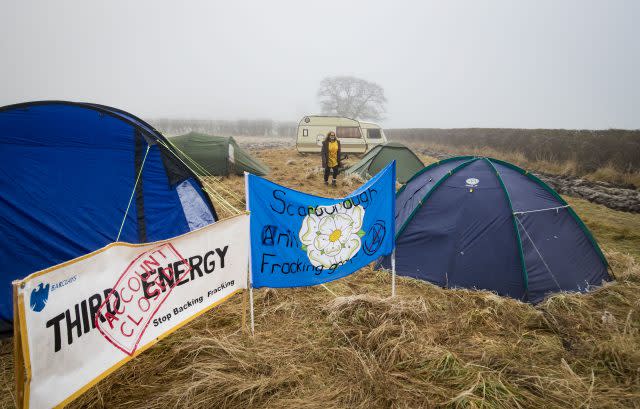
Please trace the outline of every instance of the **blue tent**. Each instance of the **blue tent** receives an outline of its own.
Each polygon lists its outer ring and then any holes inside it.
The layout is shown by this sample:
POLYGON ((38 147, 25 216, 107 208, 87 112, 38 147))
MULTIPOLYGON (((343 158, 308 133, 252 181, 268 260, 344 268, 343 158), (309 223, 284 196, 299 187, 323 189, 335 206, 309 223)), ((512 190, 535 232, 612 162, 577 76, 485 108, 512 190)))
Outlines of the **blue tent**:
MULTIPOLYGON (((499 294, 534 303, 542 300, 549 293, 560 291, 583 291, 610 279, 607 261, 591 234, 570 206, 552 189, 532 174, 511 164, 494 159, 475 157, 456 157, 428 166, 412 177, 396 197, 396 268, 398 274, 428 281, 443 287, 459 287, 491 290, 499 294)), ((382 264, 388 269, 391 261, 386 257, 382 264)))
POLYGON ((42 101, 0 107, 0 258, 2 265, 0 272, 0 331, 11 329, 12 313, 11 282, 34 272, 96 250, 116 240, 134 243, 152 242, 184 233, 218 220, 215 209, 196 177, 178 158, 163 136, 147 123, 128 113, 114 108, 92 104, 57 101, 42 101))

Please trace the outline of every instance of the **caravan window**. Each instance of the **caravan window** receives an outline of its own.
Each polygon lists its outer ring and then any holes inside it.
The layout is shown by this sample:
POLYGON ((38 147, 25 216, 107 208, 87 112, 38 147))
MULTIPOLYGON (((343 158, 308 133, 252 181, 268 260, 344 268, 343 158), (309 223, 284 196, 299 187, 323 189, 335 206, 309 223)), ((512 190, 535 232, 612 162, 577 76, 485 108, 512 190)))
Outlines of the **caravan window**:
POLYGON ((358 127, 337 127, 336 130, 336 134, 337 138, 361 138, 360 128, 358 127))
POLYGON ((373 128, 367 130, 368 134, 367 135, 369 139, 379 139, 381 138, 381 134, 380 129, 373 128))

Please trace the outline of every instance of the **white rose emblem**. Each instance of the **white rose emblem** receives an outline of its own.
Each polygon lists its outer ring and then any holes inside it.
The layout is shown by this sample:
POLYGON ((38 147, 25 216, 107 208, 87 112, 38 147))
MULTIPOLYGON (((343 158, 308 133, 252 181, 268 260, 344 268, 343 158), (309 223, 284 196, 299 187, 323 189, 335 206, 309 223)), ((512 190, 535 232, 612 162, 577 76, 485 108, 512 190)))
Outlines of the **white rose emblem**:
POLYGON ((303 219, 299 237, 310 261, 316 267, 322 266, 328 269, 333 265, 350 260, 361 248, 361 236, 364 232, 360 230, 363 222, 365 211, 363 207, 359 205, 346 208, 340 203, 333 206, 319 206, 314 213, 309 214, 303 219), (318 217, 315 213, 322 213, 318 217))

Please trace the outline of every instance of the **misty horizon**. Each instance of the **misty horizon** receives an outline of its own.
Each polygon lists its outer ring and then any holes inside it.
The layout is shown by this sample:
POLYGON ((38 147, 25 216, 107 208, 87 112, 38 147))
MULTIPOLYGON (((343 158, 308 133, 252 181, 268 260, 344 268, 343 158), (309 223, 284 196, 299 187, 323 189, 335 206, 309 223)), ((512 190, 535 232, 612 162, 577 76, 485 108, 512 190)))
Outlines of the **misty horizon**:
MULTIPOLYGON (((366 122, 381 123, 383 129, 417 129, 440 130, 472 130, 476 129, 481 130, 493 129, 500 130, 542 130, 581 131, 591 131, 595 132, 602 131, 640 131, 640 129, 622 128, 535 128, 513 127, 428 127, 424 126, 408 127, 394 127, 384 126, 384 121, 378 121, 366 120, 366 122)), ((250 121, 248 122, 271 121, 276 125, 293 125, 297 128, 299 121, 305 117, 303 116, 297 120, 279 120, 259 117, 253 118, 199 118, 177 117, 148 117, 140 118, 153 125, 161 121, 180 121, 207 122, 216 123, 250 121)), ((323 115, 319 113, 310 113, 309 116, 323 115)))
POLYGON ((350 75, 382 85, 388 102, 381 126, 389 128, 640 129, 640 80, 640 46, 635 23, 640 15, 640 3, 620 0, 603 3, 595 1, 530 1, 514 3, 506 1, 394 2, 341 2, 303 3, 282 0, 268 3, 245 1, 232 3, 201 1, 185 3, 154 1, 91 3, 77 1, 4 3, 0 17, 0 55, 4 56, 0 69, 0 106, 35 100, 65 100, 91 102, 113 106, 147 119, 186 119, 211 120, 269 119, 281 122, 298 122, 304 115, 321 113, 317 93, 320 81, 327 76, 350 75))

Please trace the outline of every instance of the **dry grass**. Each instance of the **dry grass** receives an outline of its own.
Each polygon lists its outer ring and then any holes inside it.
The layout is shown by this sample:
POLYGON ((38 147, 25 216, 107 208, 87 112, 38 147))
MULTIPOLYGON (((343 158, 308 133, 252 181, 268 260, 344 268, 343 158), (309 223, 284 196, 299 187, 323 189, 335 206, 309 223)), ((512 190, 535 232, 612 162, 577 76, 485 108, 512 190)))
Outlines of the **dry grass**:
POLYGON ((602 181, 622 185, 630 185, 640 189, 640 172, 636 171, 626 172, 621 171, 612 164, 608 163, 591 172, 583 169, 579 166, 579 162, 576 158, 560 159, 543 155, 538 155, 534 157, 528 157, 522 152, 515 150, 504 151, 488 147, 454 146, 429 142, 410 141, 410 142, 402 141, 416 150, 425 149, 436 152, 445 152, 456 155, 470 155, 492 157, 501 159, 510 162, 528 170, 559 175, 577 176, 596 181, 602 181))
POLYGON ((488 147, 454 147, 447 145, 432 143, 413 142, 409 145, 417 149, 425 149, 437 152, 445 152, 457 155, 468 155, 492 157, 501 159, 515 164, 528 170, 541 171, 561 175, 578 175, 578 167, 576 161, 573 159, 561 161, 540 155, 534 158, 527 157, 524 153, 517 151, 504 152, 499 150, 488 147))
POLYGON ((399 280, 399 296, 389 299, 389 274, 364 269, 351 277, 328 285, 338 298, 321 288, 256 291, 256 335, 253 339, 240 332, 242 296, 238 296, 153 348, 82 396, 72 407, 193 407, 320 408, 333 407, 380 408, 449 407, 634 407, 640 400, 640 305, 638 301, 640 271, 634 259, 615 254, 609 255, 624 272, 618 281, 587 295, 557 294, 537 308, 488 293, 462 290, 446 290, 408 279, 399 280))
POLYGON ((621 172, 615 168, 612 164, 607 164, 593 172, 585 175, 585 178, 595 181, 605 181, 618 184, 628 185, 632 185, 640 189, 640 172, 621 172))
POLYGON ((640 188, 640 130, 620 130, 616 129, 600 130, 523 129, 497 129, 469 128, 467 129, 387 129, 386 134, 393 139, 398 139, 415 144, 437 144, 446 146, 446 151, 463 153, 475 151, 484 156, 489 156, 481 152, 487 149, 499 153, 498 157, 505 155, 504 159, 523 164, 515 157, 520 155, 527 160, 527 168, 531 170, 550 171, 555 168, 557 173, 577 174, 582 177, 588 175, 594 178, 599 176, 603 180, 616 183, 630 183, 640 188))
MULTIPOLYGON (((337 297, 321 287, 256 291, 256 334, 253 338, 241 332, 242 295, 238 295, 159 343, 97 385, 70 407, 147 408, 187 407, 192 408, 415 408, 444 407, 489 408, 590 407, 607 408, 640 407, 640 254, 620 252, 618 245, 628 246, 636 239, 605 234, 627 223, 640 223, 640 215, 629 215, 629 220, 618 220, 619 213, 587 202, 570 200, 579 214, 586 213, 589 225, 607 250, 618 280, 588 294, 557 294, 536 307, 486 292, 442 289, 424 282, 399 278, 397 298, 390 299, 390 274, 366 268, 346 278, 326 285, 337 297)), ((316 158, 301 158, 288 149, 258 153, 275 172, 269 177, 294 188, 329 196, 343 196, 354 186, 324 187, 321 176, 307 177, 318 164, 316 158)), ((13 377, 9 343, 5 342, 0 349, 2 389, 0 407, 12 407, 11 389, 13 377)), ((242 189, 242 179, 230 176, 224 183, 242 189)))
POLYGON ((356 188, 364 183, 365 181, 360 175, 356 174, 350 174, 348 175, 344 175, 341 181, 341 182, 344 186, 352 188, 356 188))
POLYGON ((640 261, 640 215, 611 209, 589 202, 585 200, 571 197, 564 197, 595 236, 599 243, 604 247, 610 249, 614 249, 619 252, 628 254, 640 261))

